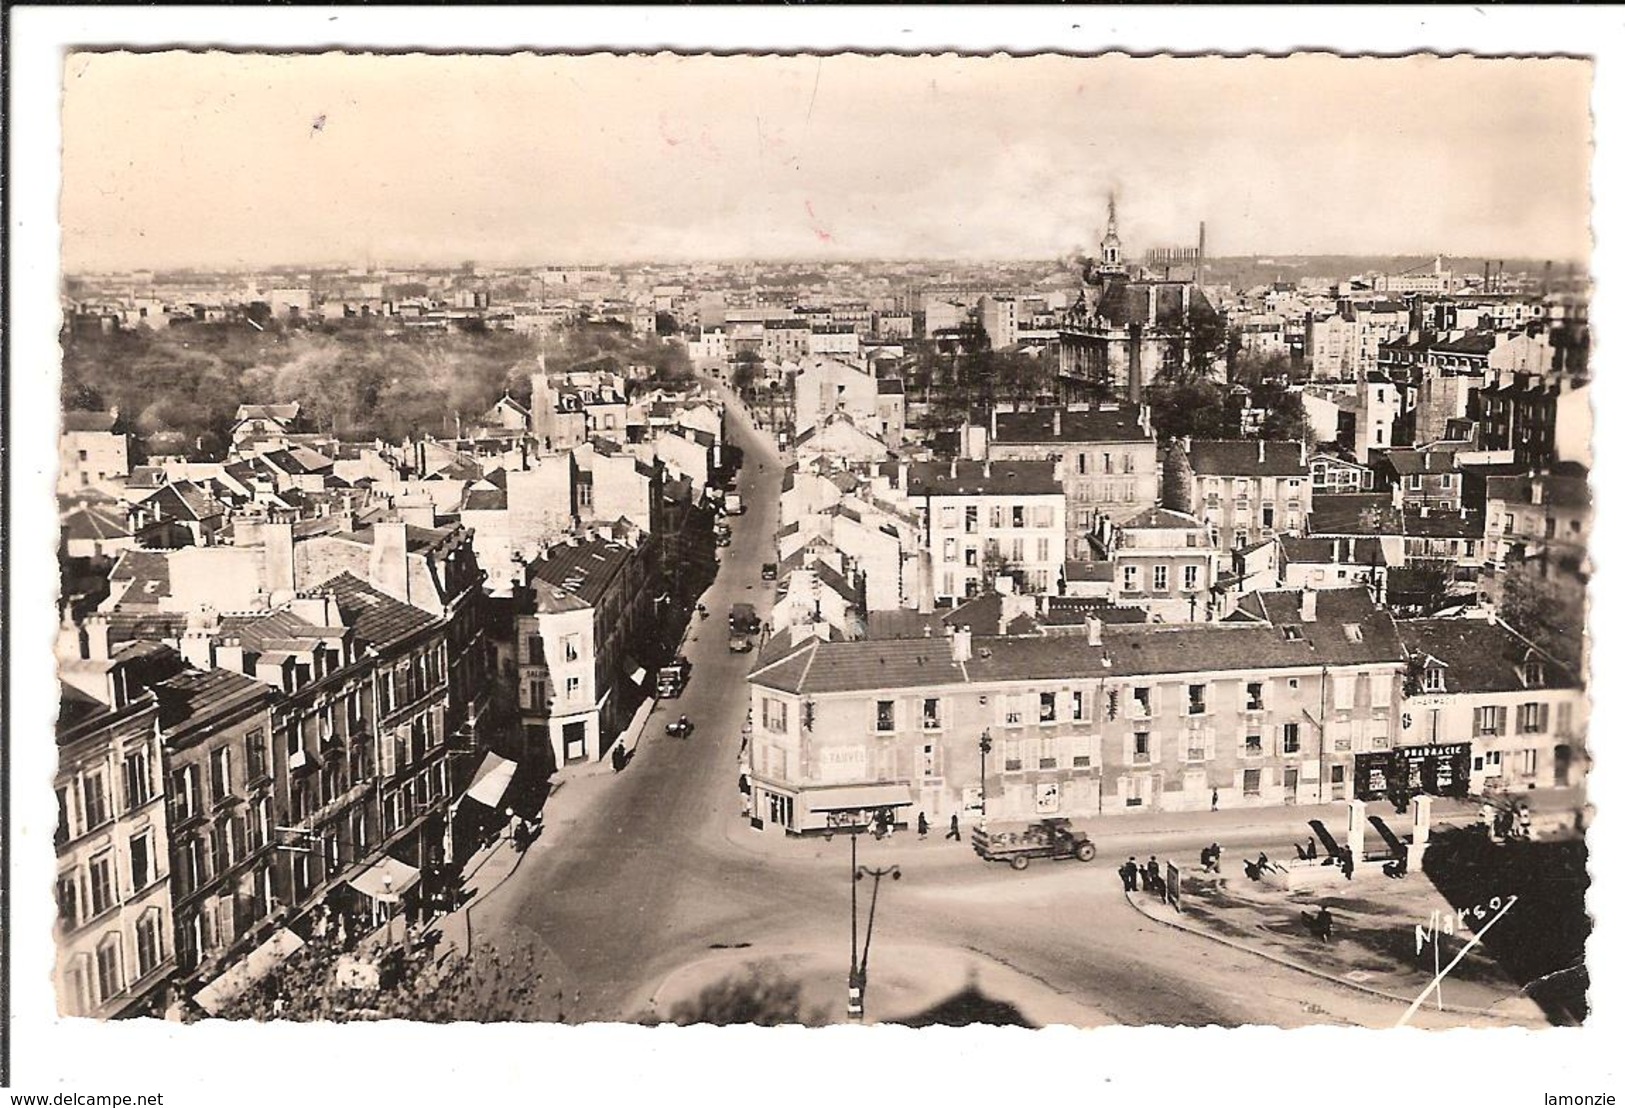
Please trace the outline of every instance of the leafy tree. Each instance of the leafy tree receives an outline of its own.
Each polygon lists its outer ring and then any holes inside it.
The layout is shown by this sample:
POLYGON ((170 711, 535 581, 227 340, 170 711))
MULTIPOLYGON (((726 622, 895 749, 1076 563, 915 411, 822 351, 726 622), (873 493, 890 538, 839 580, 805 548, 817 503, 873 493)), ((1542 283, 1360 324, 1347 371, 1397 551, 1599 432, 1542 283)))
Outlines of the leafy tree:
POLYGON ((1224 415, 1226 398, 1223 390, 1214 382, 1202 380, 1184 382, 1159 380, 1146 390, 1146 399, 1151 409, 1152 423, 1161 442, 1187 436, 1197 439, 1213 439, 1227 437, 1224 415))
POLYGON ((1508 565, 1501 577, 1497 613, 1502 620, 1516 629, 1537 646, 1577 672, 1583 669, 1585 658, 1585 602, 1583 589, 1542 577, 1537 564, 1508 565))
MULTIPOLYGON (((722 1026, 748 1024, 763 1026, 793 1025, 820 1026, 828 1022, 828 1011, 822 1007, 807 1010, 799 983, 761 963, 753 963, 743 972, 707 986, 695 997, 676 1004, 671 1011, 669 1022, 682 1026, 705 1024, 722 1026)), ((650 1018, 647 1023, 659 1022, 650 1018)))
POLYGON ((234 1019, 350 1022, 364 1020, 405 1019, 423 1022, 501 1022, 541 1018, 536 959, 527 948, 516 954, 504 954, 488 944, 477 945, 471 954, 451 949, 437 955, 410 951, 399 945, 386 946, 370 960, 346 955, 337 944, 315 940, 220 1009, 219 1018, 234 1019), (376 986, 351 987, 339 968, 346 956, 376 969, 376 986))

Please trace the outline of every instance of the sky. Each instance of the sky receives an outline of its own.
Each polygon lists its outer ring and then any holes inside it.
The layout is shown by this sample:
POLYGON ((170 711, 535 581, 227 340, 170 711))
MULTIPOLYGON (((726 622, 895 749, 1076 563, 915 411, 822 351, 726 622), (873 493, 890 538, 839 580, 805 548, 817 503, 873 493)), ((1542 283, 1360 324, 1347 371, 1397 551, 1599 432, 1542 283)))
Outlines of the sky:
POLYGON ((72 53, 64 65, 62 222, 64 270, 477 261, 491 265, 745 258, 1055 258, 1096 249, 1108 193, 1116 191, 1125 249, 1193 244, 1205 219, 1211 254, 1435 254, 1584 261, 1589 251, 1590 64, 1584 61, 1456 58, 1293 58, 829 57, 290 55, 72 53))

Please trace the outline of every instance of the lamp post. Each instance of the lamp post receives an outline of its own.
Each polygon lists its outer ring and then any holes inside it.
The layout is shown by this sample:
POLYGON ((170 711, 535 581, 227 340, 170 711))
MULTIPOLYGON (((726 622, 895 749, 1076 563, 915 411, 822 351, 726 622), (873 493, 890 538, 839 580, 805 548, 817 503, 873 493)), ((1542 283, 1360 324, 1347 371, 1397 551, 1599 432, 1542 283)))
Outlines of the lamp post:
POLYGON ((889 876, 896 880, 901 878, 901 868, 895 865, 883 868, 859 867, 856 860, 856 845, 858 832, 850 833, 852 863, 851 874, 851 961, 850 959, 847 1015, 849 1020, 862 1021, 864 1013, 864 1002, 867 980, 867 967, 872 940, 874 921, 881 878, 889 876), (857 939, 857 884, 865 875, 873 879, 870 907, 861 959, 858 952, 857 939))
POLYGON ((981 788, 979 816, 979 823, 985 829, 987 821, 986 779, 987 759, 992 749, 992 738, 989 730, 985 728, 978 742, 980 757, 980 771, 981 788))

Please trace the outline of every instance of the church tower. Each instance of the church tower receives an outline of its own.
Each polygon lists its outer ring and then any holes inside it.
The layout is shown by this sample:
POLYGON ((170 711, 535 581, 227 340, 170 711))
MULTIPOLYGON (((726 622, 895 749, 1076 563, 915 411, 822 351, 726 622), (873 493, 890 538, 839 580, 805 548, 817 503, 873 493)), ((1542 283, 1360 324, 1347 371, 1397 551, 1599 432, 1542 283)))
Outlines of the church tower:
POLYGON ((1124 274, 1127 270, 1122 258, 1120 240, 1118 236, 1115 205, 1115 192, 1108 197, 1108 221, 1106 230, 1100 245, 1100 263, 1097 270, 1100 274, 1110 276, 1124 274))

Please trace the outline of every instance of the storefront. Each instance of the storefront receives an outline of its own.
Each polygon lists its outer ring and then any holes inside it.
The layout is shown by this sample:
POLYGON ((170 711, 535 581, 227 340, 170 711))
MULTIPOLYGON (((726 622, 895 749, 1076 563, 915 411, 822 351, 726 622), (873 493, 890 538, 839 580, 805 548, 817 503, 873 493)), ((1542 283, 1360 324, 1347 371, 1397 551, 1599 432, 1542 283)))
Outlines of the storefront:
POLYGON ((913 808, 914 802, 909 786, 901 784, 865 784, 801 791, 786 821, 787 829, 802 833, 868 826, 878 821, 900 824, 905 821, 904 809, 913 808))

